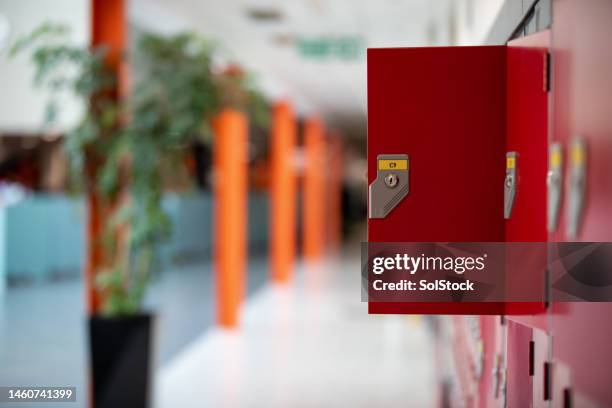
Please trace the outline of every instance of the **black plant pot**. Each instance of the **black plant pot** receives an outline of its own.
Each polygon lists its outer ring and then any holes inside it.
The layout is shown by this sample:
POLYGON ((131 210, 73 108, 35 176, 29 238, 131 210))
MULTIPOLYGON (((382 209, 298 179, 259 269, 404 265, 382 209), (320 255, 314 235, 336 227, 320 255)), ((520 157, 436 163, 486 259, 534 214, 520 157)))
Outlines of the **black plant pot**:
POLYGON ((153 317, 147 313, 133 316, 114 318, 95 316, 90 318, 89 325, 93 393, 92 399, 95 408, 145 408, 149 406, 149 399, 151 380, 152 357, 153 317))

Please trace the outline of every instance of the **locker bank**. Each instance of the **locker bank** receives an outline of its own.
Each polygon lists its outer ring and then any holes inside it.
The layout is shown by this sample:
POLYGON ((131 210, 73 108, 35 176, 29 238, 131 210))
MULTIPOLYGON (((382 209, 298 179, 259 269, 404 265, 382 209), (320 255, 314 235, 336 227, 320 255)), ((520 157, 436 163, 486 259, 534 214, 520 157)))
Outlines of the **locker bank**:
MULTIPOLYGON (((612 36, 612 3, 604 1, 548 1, 524 2, 520 13, 507 3, 490 32, 490 42, 504 45, 407 48, 368 48, 368 169, 369 197, 368 242, 608 242, 612 235, 609 199, 611 166, 610 157, 612 89, 612 49, 606 45, 612 36), (410 163, 398 171, 388 167, 387 159, 410 163)), ((612 337, 611 304, 604 302, 385 302, 369 301, 370 314, 432 314, 436 343, 439 406, 496 407, 595 407, 612 405, 612 357, 607 348, 612 337)))

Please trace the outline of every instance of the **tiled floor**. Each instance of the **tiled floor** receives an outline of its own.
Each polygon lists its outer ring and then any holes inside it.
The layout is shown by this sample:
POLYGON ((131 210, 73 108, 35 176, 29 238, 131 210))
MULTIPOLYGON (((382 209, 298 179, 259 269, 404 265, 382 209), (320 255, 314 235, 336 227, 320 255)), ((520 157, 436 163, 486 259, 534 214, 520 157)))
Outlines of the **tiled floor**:
POLYGON ((366 304, 360 302, 358 257, 352 257, 350 261, 330 261, 317 267, 300 267, 294 283, 285 287, 268 286, 250 299, 245 306, 241 327, 236 330, 211 329, 160 368, 158 372, 155 397, 157 408, 196 407, 428 407, 433 405, 432 359, 427 334, 419 319, 402 316, 368 316, 366 304))

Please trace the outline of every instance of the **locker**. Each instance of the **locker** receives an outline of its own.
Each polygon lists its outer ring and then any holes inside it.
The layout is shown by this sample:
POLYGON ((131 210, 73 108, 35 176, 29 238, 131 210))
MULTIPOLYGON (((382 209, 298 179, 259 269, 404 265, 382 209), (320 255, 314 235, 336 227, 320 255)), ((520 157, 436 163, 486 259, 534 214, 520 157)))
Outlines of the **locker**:
MULTIPOLYGON (((506 151, 517 153, 517 190, 512 215, 505 221, 505 241, 510 242, 547 242, 547 205, 548 109, 548 54, 551 36, 547 30, 511 41, 507 44, 507 114, 506 151)), ((544 329, 546 325, 544 302, 511 303, 507 311, 509 318, 544 329)), ((530 259, 520 263, 525 269, 536 270, 535 266, 529 264, 530 259)), ((534 257, 536 262, 539 258, 545 259, 547 250, 542 246, 539 256, 534 257)), ((507 283, 512 284, 512 270, 508 270, 507 283)))
MULTIPOLYGON (((480 406, 487 407, 501 406, 514 407, 547 407, 551 398, 545 397, 546 379, 544 373, 545 367, 549 360, 549 337, 546 332, 511 320, 505 320, 505 325, 493 326, 491 324, 493 317, 487 316, 481 316, 481 320, 489 319, 489 328, 495 328, 495 337, 485 336, 484 347, 486 351, 485 362, 490 360, 489 367, 493 380, 488 383, 485 376, 481 384, 481 398, 484 403, 480 406), (497 371, 501 372, 501 384, 496 384, 495 375, 497 371), (494 364, 496 359, 500 359, 499 368, 494 364)), ((546 392, 553 392, 552 388, 546 392)))
MULTIPOLYGON (((507 96, 507 151, 518 152, 518 186, 512 216, 506 220, 505 239, 509 242, 547 242, 547 215, 548 131, 549 81, 548 71, 550 42, 550 32, 544 31, 508 42, 507 96)), ((544 303, 529 302, 509 304, 508 315, 506 381, 507 407, 542 407, 549 403, 543 397, 545 379, 543 375, 544 365, 548 360, 547 310, 544 303)), ((543 246, 541 256, 546 257, 546 252, 543 246)), ((511 282, 512 274, 506 278, 511 282)))
MULTIPOLYGON (((612 194, 612 120, 610 108, 612 104, 612 48, 608 45, 612 34, 612 3, 608 1, 565 0, 553 3, 554 23, 552 27, 553 47, 553 74, 552 93, 554 101, 552 141, 562 145, 565 160, 564 177, 564 196, 559 222, 550 237, 555 241, 612 242, 612 219, 610 213, 612 194), (581 139, 585 147, 586 184, 582 214, 575 235, 570 234, 571 215, 569 204, 574 187, 570 181, 572 140, 581 139)), ((553 406, 563 406, 564 390, 569 390, 575 407, 612 406, 612 388, 609 383, 612 376, 612 354, 610 350, 612 335, 612 303, 560 303, 554 302, 552 306, 552 361, 555 372, 562 374, 553 378, 553 406)))
MULTIPOLYGON (((507 118, 506 151, 518 153, 518 162, 517 193, 512 214, 505 222, 505 241, 510 242, 546 242, 548 237, 547 230, 547 208, 548 136, 549 63, 550 33, 548 30, 510 41, 507 46, 507 118)), ((542 329, 546 328, 546 310, 544 302, 514 303, 508 309, 509 319, 542 329)), ((546 248, 542 247, 540 257, 546 257, 546 248)), ((509 271, 508 282, 512 282, 512 271, 509 271)), ((535 270, 532 265, 526 264, 523 267, 535 270)))
POLYGON ((508 407, 527 407, 531 406, 533 401, 534 371, 535 342, 533 340, 533 330, 529 327, 512 321, 508 321, 507 354, 507 362, 506 366, 507 374, 507 382, 506 387, 508 407))
MULTIPOLYGON (((368 49, 368 180, 370 185, 368 235, 369 242, 461 242, 546 241, 547 99, 545 80, 546 49, 535 45, 519 43, 503 46, 368 49), (375 189, 380 154, 387 158, 405 157, 408 163, 406 190, 400 199, 389 200, 375 189), (504 190, 506 175, 506 159, 508 151, 517 153, 516 193, 510 217, 506 214, 504 190), (396 206, 379 210, 386 201, 396 206)), ((543 303, 521 303, 485 302, 481 303, 369 302, 369 313, 484 314, 533 314, 543 312, 543 303)), ((507 284, 512 284, 512 276, 507 276, 507 284)))
POLYGON ((504 393, 505 343, 505 328, 499 316, 463 316, 453 315, 449 320, 444 318, 442 322, 450 323, 452 335, 442 347, 439 355, 453 360, 451 366, 454 372, 451 377, 452 391, 450 398, 458 406, 500 408, 504 407, 505 400, 504 393))
MULTIPOLYGON (((368 182, 373 183, 377 173, 377 156, 383 154, 408 154, 410 159, 409 180, 410 192, 385 218, 368 220, 368 242, 475 242, 504 240, 502 181, 504 177, 505 133, 505 94, 506 48, 502 46, 485 47, 461 47, 368 49, 368 182)), ((503 304, 473 304, 369 302, 370 313, 497 314, 503 312, 503 304)))
MULTIPOLYGON (((548 97, 547 54, 550 37, 548 33, 540 33, 502 46, 368 50, 368 179, 371 184, 376 179, 378 154, 404 154, 409 158, 408 193, 384 218, 369 218, 368 238, 370 242, 484 242, 546 242, 547 198, 546 189, 548 146, 548 97), (504 187, 507 152, 516 152, 516 193, 509 218, 505 212, 504 187)), ((540 389, 528 371, 531 341, 540 358, 545 358, 546 342, 546 310, 544 303, 401 303, 369 302, 369 313, 414 313, 468 315, 478 314, 482 316, 455 316, 453 320, 454 334, 451 349, 455 370, 455 388, 463 390, 458 397, 468 406, 494 407, 531 405, 540 389), (470 338, 468 327, 475 318, 478 322, 479 339, 470 338), (480 371, 474 369, 475 361, 481 361, 480 371), (494 315, 508 315, 510 321, 494 315)))
MULTIPOLYGON (((612 192, 612 78, 612 50, 608 45, 612 34, 612 2, 599 1, 559 0, 554 3, 552 30, 514 40, 506 46, 368 50, 368 183, 376 178, 376 159, 379 154, 407 154, 410 162, 406 194, 385 217, 368 219, 369 242, 535 241, 612 241, 612 219, 609 215, 612 192), (515 176, 512 194, 499 186, 508 174, 515 176), (503 164, 507 157, 516 166, 509 170, 503 164), (503 199, 512 196, 511 205, 503 199)), ((612 332, 610 303, 562 303, 553 301, 547 309, 543 302, 479 304, 471 303, 369 303, 369 313, 399 313, 507 315, 507 332, 491 335, 495 316, 480 316, 486 370, 495 371, 501 341, 504 381, 508 406, 560 407, 573 406, 612 406, 612 355, 608 352, 612 332), (525 377, 526 360, 532 369, 525 377)), ((496 406, 494 376, 490 374, 471 380, 466 361, 457 357, 456 381, 468 385, 463 402, 481 406, 496 406)), ((463 353, 474 346, 468 340, 454 352, 463 353)), ((454 316, 454 326, 461 326, 470 317, 454 316)))

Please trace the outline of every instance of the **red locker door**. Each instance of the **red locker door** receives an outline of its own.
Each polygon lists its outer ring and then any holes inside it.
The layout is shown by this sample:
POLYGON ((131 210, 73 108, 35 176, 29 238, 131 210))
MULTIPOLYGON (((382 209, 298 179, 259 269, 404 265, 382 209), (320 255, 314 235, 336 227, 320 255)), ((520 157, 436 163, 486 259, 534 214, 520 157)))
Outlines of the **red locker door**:
POLYGON ((552 397, 552 380, 561 382, 561 374, 557 373, 559 377, 558 379, 554 372, 554 366, 550 365, 550 337, 547 332, 537 329, 532 329, 532 336, 533 347, 532 366, 533 371, 532 380, 532 406, 535 408, 550 408, 550 401, 552 397))
MULTIPOLYGON (((553 50, 553 79, 552 90, 554 101, 554 140, 563 145, 565 164, 565 195, 560 222, 553 236, 556 241, 612 242, 612 219, 610 213, 612 198, 612 107, 612 49, 609 42, 612 37, 612 1, 600 1, 562 0, 553 3, 554 24, 552 28, 553 50), (573 188, 568 177, 572 164, 571 145, 574 137, 579 137, 585 145, 586 184, 582 220, 578 222, 577 235, 568 235, 570 224, 568 213, 569 196, 573 188)), ((564 381, 557 381, 558 377, 553 377, 553 406, 563 406, 562 398, 571 398, 575 407, 612 406, 612 388, 609 383, 612 376, 612 354, 609 349, 612 342, 612 303, 553 303, 552 330, 552 347, 553 367, 563 367, 564 381)))
MULTIPOLYGON (((512 211, 509 218, 505 221, 505 241, 510 242, 547 242, 546 220, 547 210, 547 198, 548 116, 548 91, 547 58, 550 42, 550 36, 548 30, 509 42, 507 46, 507 114, 506 151, 516 153, 517 189, 512 211)), ((521 303, 509 303, 507 313, 516 320, 528 325, 533 325, 544 329, 546 324, 544 303, 529 302, 521 303)), ((546 247, 542 245, 540 256, 532 256, 532 264, 527 264, 528 260, 523 261, 523 268, 542 274, 531 279, 540 279, 543 287, 545 280, 544 271, 537 268, 534 263, 546 261, 546 247)), ((508 270, 507 282, 512 285, 513 270, 508 270)))
MULTIPOLYGON (((368 224, 368 242, 497 242, 504 241, 503 195, 506 119, 506 46, 485 46, 481 47, 459 47, 368 49, 368 178, 371 185, 377 174, 377 156, 383 154, 404 154, 409 156, 409 194, 383 219, 370 218, 368 224)), ((374 313, 489 314, 503 313, 503 303, 411 303, 369 302, 369 312, 374 313)))
POLYGON ((528 407, 532 405, 533 395, 533 370, 534 370, 532 358, 535 350, 535 344, 533 341, 533 330, 529 327, 512 321, 508 321, 507 342, 506 384, 507 402, 507 406, 511 408, 518 407, 528 407))
MULTIPOLYGON (((546 31, 508 42, 507 97, 507 151, 517 153, 518 185, 513 211, 505 226, 505 237, 508 242, 546 242, 547 238, 547 199, 548 115, 548 93, 547 56, 550 44, 550 33, 546 31)), ((507 373, 507 383, 506 387, 508 407, 518 407, 537 406, 538 398, 533 395, 541 393, 542 379, 535 379, 534 353, 545 362, 547 354, 543 354, 547 343, 542 344, 541 339, 536 343, 533 333, 543 334, 546 340, 546 333, 535 329, 547 330, 546 308, 544 303, 528 302, 508 304, 507 373)), ((546 247, 542 246, 541 258, 546 260, 546 247)), ((508 280, 512 281, 512 271, 508 271, 508 280)), ((546 280, 543 272, 540 277, 532 278, 546 280)))

